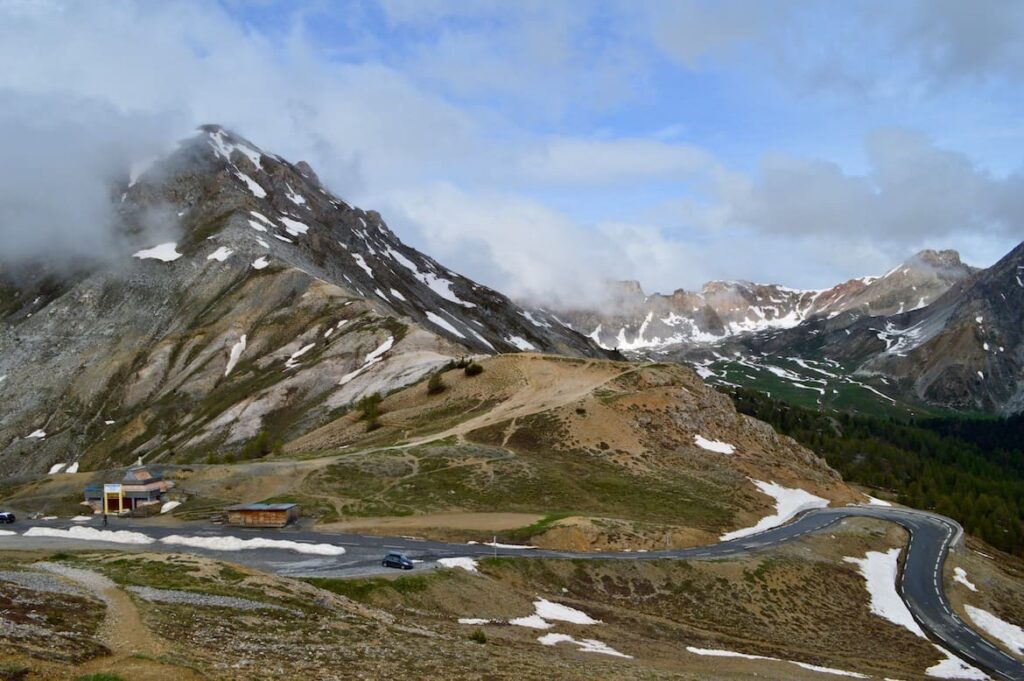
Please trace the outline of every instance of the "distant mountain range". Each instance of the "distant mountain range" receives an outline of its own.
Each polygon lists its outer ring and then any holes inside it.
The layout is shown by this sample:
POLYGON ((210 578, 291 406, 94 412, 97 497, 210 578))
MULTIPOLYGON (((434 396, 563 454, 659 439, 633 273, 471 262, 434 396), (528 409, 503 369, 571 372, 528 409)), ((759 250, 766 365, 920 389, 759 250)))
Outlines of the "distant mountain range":
POLYGON ((923 251, 882 276, 855 279, 825 290, 796 290, 776 285, 741 282, 710 282, 699 293, 679 290, 670 295, 645 295, 635 281, 619 284, 604 310, 566 310, 557 314, 603 347, 637 355, 691 362, 708 381, 803 396, 810 403, 838 408, 857 408, 857 402, 873 394, 882 403, 902 409, 941 408, 1010 414, 1024 410, 1024 345, 1020 342, 1024 320, 1024 243, 991 268, 980 270, 964 264, 956 251, 923 251), (849 396, 850 385, 863 395, 849 396))

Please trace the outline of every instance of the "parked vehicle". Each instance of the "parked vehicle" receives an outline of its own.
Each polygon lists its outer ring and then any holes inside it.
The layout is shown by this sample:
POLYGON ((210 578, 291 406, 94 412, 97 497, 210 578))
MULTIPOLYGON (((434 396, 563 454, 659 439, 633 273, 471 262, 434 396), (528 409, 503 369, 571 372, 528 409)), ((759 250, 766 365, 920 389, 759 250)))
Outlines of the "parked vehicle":
POLYGON ((14 513, 8 512, 0 512, 0 523, 10 524, 15 522, 16 518, 14 513))
POLYGON ((382 566, 392 568, 408 570, 413 569, 413 563, 408 557, 401 553, 391 552, 386 555, 382 561, 382 566))

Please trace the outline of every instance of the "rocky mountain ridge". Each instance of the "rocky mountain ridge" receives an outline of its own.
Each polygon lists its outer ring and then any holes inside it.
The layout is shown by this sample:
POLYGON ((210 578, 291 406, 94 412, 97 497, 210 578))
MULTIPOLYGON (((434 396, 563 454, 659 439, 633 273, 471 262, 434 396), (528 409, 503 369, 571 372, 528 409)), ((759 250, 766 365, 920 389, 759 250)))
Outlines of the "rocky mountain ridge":
POLYGON ((727 338, 773 329, 792 328, 807 320, 820 316, 833 317, 846 312, 868 316, 894 314, 927 306, 954 284, 973 273, 975 269, 962 263, 957 252, 924 250, 882 276, 853 279, 828 289, 816 290, 799 290, 775 284, 759 284, 742 281, 711 281, 696 292, 679 289, 671 294, 645 294, 637 281, 619 282, 611 285, 607 302, 598 310, 559 311, 559 315, 605 348, 636 352, 683 346, 698 346, 718 343, 727 338))
POLYGON ((113 463, 131 460, 185 460, 259 440, 265 445, 303 431, 369 392, 386 391, 415 380, 454 357, 477 353, 539 351, 581 356, 602 356, 606 353, 550 315, 521 308, 501 294, 462 277, 399 241, 376 212, 353 208, 327 191, 307 164, 293 164, 218 126, 207 126, 169 155, 126 183, 116 192, 118 253, 108 262, 82 264, 71 272, 37 268, 0 272, 0 422, 0 472, 37 471, 59 462, 113 463))

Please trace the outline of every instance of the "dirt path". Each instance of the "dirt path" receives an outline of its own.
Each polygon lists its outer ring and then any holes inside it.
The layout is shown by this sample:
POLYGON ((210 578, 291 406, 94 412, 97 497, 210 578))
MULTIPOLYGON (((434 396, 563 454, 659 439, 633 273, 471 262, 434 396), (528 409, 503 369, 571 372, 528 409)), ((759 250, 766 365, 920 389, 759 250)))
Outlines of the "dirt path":
MULTIPOLYGON (((387 449, 414 447, 455 436, 460 437, 472 431, 508 420, 518 419, 572 403, 590 394, 602 386, 620 378, 645 368, 647 363, 609 375, 605 373, 592 374, 585 371, 566 372, 559 367, 543 367, 560 375, 547 381, 533 377, 519 390, 487 412, 457 424, 449 429, 402 444, 393 446, 387 449)), ((506 433, 506 441, 513 434, 506 433)))
POLYGON ((42 562, 35 566, 73 581, 103 600, 106 605, 106 614, 98 636, 111 651, 111 655, 80 665, 78 672, 83 673, 110 671, 131 678, 146 678, 160 681, 166 679, 199 679, 203 677, 186 668, 162 663, 156 660, 170 651, 168 644, 154 635, 143 622, 138 610, 130 597, 108 578, 95 572, 54 563, 42 562))

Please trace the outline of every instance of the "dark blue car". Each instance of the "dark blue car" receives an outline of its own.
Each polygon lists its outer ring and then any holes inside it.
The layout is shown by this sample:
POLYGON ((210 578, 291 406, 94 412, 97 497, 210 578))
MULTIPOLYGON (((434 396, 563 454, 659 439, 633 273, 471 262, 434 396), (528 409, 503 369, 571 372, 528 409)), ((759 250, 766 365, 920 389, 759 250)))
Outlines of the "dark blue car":
POLYGON ((401 553, 391 552, 386 555, 382 561, 382 566, 392 568, 408 570, 413 569, 413 563, 408 557, 401 553))

